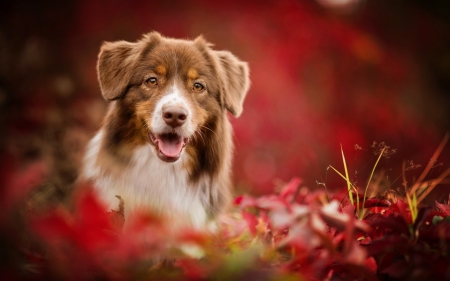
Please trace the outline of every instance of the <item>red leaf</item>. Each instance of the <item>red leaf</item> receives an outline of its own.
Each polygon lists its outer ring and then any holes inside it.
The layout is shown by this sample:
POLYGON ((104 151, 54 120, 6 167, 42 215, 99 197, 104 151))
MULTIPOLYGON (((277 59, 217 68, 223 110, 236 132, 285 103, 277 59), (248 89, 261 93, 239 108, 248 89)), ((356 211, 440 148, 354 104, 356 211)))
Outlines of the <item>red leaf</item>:
POLYGON ((86 192, 77 200, 77 212, 78 220, 84 227, 88 228, 107 229, 112 228, 108 219, 106 209, 98 200, 95 195, 91 192, 86 192))
POLYGON ((412 217, 409 211, 408 210, 408 204, 407 204, 403 201, 400 199, 398 199, 397 202, 393 203, 391 208, 401 215, 408 224, 411 224, 412 222, 412 217))
POLYGON ((290 210, 291 206, 291 205, 282 198, 274 195, 270 195, 268 196, 264 196, 257 199, 256 200, 256 206, 261 209, 266 210, 274 210, 282 208, 286 208, 290 210))
POLYGON ((289 196, 294 194, 296 191, 298 187, 301 182, 301 179, 297 178, 293 178, 283 189, 280 193, 280 197, 285 199, 289 196))
POLYGON ((240 196, 238 196, 235 198, 233 203, 236 205, 240 205, 244 196, 242 195, 240 196))
POLYGON ((207 241, 208 243, 208 238, 209 238, 205 232, 203 232, 196 230, 190 229, 186 229, 188 230, 183 231, 179 237, 178 241, 189 242, 199 245, 206 245, 207 241))
POLYGON ((446 214, 446 216, 450 216, 450 205, 445 204, 441 204, 436 201, 436 205, 439 209, 440 210, 446 214))
POLYGON ((86 192, 78 199, 76 213, 77 222, 75 226, 75 230, 77 234, 77 242, 89 250, 94 250, 100 247, 107 245, 112 242, 113 236, 106 230, 113 230, 115 226, 112 226, 109 218, 104 206, 102 206, 92 192, 86 192))
POLYGON ((409 234, 409 230, 407 222, 399 215, 394 213, 388 216, 377 214, 371 214, 366 217, 365 222, 371 226, 372 230, 371 235, 373 240, 377 238, 393 231, 399 234, 404 235, 409 234))
POLYGON ((371 207, 370 210, 371 213, 378 213, 376 214, 384 213, 386 211, 386 207, 371 207))
POLYGON ((82 193, 76 202, 75 214, 72 216, 66 213, 61 210, 55 211, 47 217, 37 218, 33 221, 33 227, 39 235, 48 242, 53 242, 54 238, 63 241, 76 244, 80 247, 88 251, 94 251, 100 248, 111 244, 116 236, 107 231, 114 229, 109 220, 108 215, 92 193, 82 193))
POLYGON ((350 216, 354 216, 356 212, 356 207, 355 209, 356 204, 355 202, 355 205, 351 204, 347 204, 347 205, 341 207, 342 211, 342 213, 347 214, 350 216))
POLYGON ((65 216, 61 213, 55 212, 45 217, 36 219, 32 221, 32 227, 36 232, 38 234, 48 241, 52 240, 56 238, 63 238, 67 239, 67 238, 71 239, 74 235, 73 230, 73 221, 70 221, 69 217, 65 216))
POLYGON ((206 271, 205 269, 201 267, 199 263, 192 259, 180 259, 176 261, 176 266, 180 267, 183 271, 186 278, 187 276, 188 280, 200 280, 204 279, 206 275, 206 271))
POLYGON ((356 265, 361 265, 365 263, 367 256, 367 251, 363 248, 355 241, 351 241, 349 245, 346 247, 347 249, 343 258, 345 262, 356 265))
POLYGON ((248 212, 244 211, 242 211, 242 215, 244 219, 247 223, 248 227, 250 231, 253 235, 256 235, 257 231, 256 232, 256 227, 258 223, 257 218, 252 214, 248 212))
POLYGON ((235 204, 239 205, 240 207, 240 208, 244 209, 248 207, 254 207, 256 203, 256 201, 253 197, 249 196, 243 196, 245 195, 241 196, 240 196, 235 199, 235 204))
POLYGON ((367 249, 369 256, 382 255, 392 251, 400 252, 405 249, 410 247, 408 240, 404 235, 400 236, 401 235, 390 235, 388 236, 384 236, 378 239, 372 241, 372 243, 364 246, 367 249))
POLYGON ((367 267, 370 271, 375 272, 377 271, 377 264, 374 258, 372 257, 368 257, 365 262, 366 269, 367 267))
POLYGON ((295 218, 294 218, 292 214, 285 209, 279 209, 273 211, 269 213, 271 225, 273 229, 278 230, 283 229, 290 226, 293 222, 295 218))
MULTIPOLYGON (((342 213, 338 211, 339 205, 338 201, 333 201, 327 205, 323 206, 320 212, 321 217, 322 216, 323 220, 327 222, 331 227, 335 227, 338 231, 342 231, 347 229, 350 225, 355 228, 364 231, 369 231, 369 227, 364 221, 356 220, 354 218, 354 214, 342 213)), ((353 206, 348 204, 349 208, 353 208, 353 206)))

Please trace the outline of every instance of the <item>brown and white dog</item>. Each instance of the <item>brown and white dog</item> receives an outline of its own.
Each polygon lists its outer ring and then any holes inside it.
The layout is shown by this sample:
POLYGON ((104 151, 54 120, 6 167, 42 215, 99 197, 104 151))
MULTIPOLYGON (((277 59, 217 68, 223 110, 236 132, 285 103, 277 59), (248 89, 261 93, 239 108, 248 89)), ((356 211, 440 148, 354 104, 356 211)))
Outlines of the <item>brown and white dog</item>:
POLYGON ((110 102, 108 111, 100 129, 88 144, 80 179, 91 181, 99 197, 111 208, 118 206, 117 194, 124 200, 125 219, 135 212, 148 211, 165 217, 172 227, 181 226, 202 229, 220 213, 230 200, 230 184, 232 152, 232 129, 226 111, 238 116, 242 113, 243 103, 249 87, 249 71, 247 63, 241 61, 229 52, 214 50, 201 36, 192 41, 166 38, 155 32, 151 32, 135 43, 121 41, 104 43, 99 54, 97 68, 99 81, 103 97, 110 102))

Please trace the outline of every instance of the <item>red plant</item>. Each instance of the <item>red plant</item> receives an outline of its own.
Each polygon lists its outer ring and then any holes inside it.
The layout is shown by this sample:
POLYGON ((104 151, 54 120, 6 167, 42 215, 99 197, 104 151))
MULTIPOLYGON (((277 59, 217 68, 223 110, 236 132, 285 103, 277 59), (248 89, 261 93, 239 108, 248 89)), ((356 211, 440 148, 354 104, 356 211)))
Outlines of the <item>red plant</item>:
POLYGON ((246 195, 235 198, 236 210, 221 218, 221 226, 216 233, 187 230, 175 233, 165 228, 162 219, 148 214, 142 214, 131 221, 122 229, 124 223, 122 210, 107 213, 94 195, 85 188, 75 197, 71 208, 61 206, 42 212, 18 212, 29 184, 36 183, 45 169, 38 165, 25 170, 20 181, 8 180, 4 185, 22 190, 18 193, 4 192, 18 203, 6 205, 1 223, 2 231, 0 237, 9 261, 8 266, 2 264, 0 271, 5 278, 11 280, 27 279, 34 280, 89 280, 93 279, 120 280, 148 279, 153 280, 208 280, 212 279, 233 280, 282 280, 286 278, 290 280, 442 280, 450 278, 448 267, 450 260, 450 205, 436 202, 436 208, 419 207, 417 216, 414 221, 408 204, 401 199, 367 198, 363 207, 371 211, 361 220, 357 220, 355 206, 347 201, 337 201, 339 194, 332 195, 330 203, 324 190, 312 192, 301 186, 302 181, 294 177, 279 193, 256 197, 246 195))

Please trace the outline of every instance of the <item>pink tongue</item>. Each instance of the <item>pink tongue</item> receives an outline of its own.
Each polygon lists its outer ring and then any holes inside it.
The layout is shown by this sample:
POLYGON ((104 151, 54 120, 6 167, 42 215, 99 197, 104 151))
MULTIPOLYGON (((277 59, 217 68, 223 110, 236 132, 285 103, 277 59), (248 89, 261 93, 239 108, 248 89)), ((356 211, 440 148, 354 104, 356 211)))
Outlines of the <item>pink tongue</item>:
POLYGON ((179 139, 170 139, 172 140, 164 139, 159 139, 155 140, 158 141, 158 146, 160 150, 165 156, 170 157, 176 157, 180 154, 183 147, 183 142, 181 138, 179 139))

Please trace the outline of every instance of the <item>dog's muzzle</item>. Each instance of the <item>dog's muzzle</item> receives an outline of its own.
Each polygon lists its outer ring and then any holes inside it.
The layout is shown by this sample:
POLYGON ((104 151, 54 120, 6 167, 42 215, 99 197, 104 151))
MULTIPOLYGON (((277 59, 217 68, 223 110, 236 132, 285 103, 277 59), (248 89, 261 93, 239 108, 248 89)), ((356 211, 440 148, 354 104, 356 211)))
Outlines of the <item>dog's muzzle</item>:
POLYGON ((167 133, 155 134, 149 131, 149 138, 152 144, 155 146, 158 157, 162 160, 168 162, 175 162, 181 157, 181 153, 183 149, 186 145, 190 139, 181 136, 175 132, 175 128, 181 127, 186 123, 188 116, 188 112, 183 107, 173 106, 165 106, 162 110, 162 118, 167 126, 172 131, 167 133))

